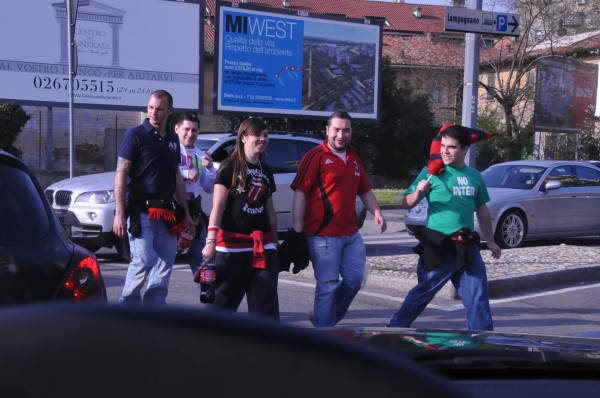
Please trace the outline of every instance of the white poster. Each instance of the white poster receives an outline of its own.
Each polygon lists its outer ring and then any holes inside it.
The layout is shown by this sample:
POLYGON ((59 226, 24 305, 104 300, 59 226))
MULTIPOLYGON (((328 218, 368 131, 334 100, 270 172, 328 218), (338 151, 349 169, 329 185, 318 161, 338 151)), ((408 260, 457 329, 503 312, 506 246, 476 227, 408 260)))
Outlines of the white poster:
MULTIPOLYGON (((74 35, 77 51, 77 74, 73 83, 75 106, 125 109, 146 107, 149 92, 164 88, 173 95, 176 109, 201 109, 202 88, 203 40, 201 16, 203 9, 198 2, 178 2, 159 0, 79 0, 74 35)), ((66 105, 68 101, 68 31, 66 2, 53 0, 4 0, 0 17, 0 82, 0 100, 32 105, 66 105)))
POLYGON ((595 115, 596 117, 600 117, 600 64, 598 64, 598 76, 597 83, 596 98, 595 115))

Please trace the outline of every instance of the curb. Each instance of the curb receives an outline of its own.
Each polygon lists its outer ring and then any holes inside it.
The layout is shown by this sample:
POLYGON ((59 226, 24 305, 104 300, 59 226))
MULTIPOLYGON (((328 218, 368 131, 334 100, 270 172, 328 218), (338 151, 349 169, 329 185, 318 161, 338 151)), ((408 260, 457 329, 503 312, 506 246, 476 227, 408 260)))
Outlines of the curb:
MULTIPOLYGON (((501 277, 488 280, 488 299, 498 299, 540 292, 579 285, 600 282, 600 264, 596 264, 553 271, 543 271, 513 276, 501 277)), ((373 287, 378 287, 398 289, 406 292, 416 285, 416 279, 399 278, 386 275, 370 274, 367 283, 373 287)), ((460 300, 452 283, 448 282, 435 296, 451 300, 460 300)))
POLYGON ((488 281, 488 290, 489 298, 503 298, 518 294, 530 293, 580 284, 596 282, 600 282, 600 264, 596 265, 584 266, 561 270, 532 273, 518 276, 500 278, 488 281))

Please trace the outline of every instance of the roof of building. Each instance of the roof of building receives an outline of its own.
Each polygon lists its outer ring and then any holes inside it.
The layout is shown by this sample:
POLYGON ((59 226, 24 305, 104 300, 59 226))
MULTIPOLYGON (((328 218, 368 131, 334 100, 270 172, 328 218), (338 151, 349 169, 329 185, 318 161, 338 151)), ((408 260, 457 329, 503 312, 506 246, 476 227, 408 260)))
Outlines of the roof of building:
MULTIPOLYGON (((417 5, 411 4, 361 0, 338 0, 334 1, 312 0, 290 0, 291 4, 290 11, 304 11, 314 15, 338 16, 359 19, 385 18, 383 28, 382 49, 383 55, 389 57, 392 63, 396 65, 431 66, 438 66, 455 68, 462 67, 464 55, 464 43, 460 40, 454 40, 432 39, 432 35, 427 33, 439 34, 444 32, 444 22, 445 6, 419 5, 419 13, 415 12, 417 5)), ((206 0, 209 25, 205 23, 205 52, 209 54, 214 53, 214 44, 215 36, 213 19, 216 11, 215 0, 206 0)), ((248 0, 248 4, 253 6, 280 9, 285 9, 281 0, 248 0)))
POLYGON ((388 57, 392 65, 407 65, 421 67, 431 67, 462 68, 464 65, 464 42, 455 40, 447 40, 443 38, 432 39, 430 35, 410 36, 384 35, 382 49, 383 55, 388 57))
MULTIPOLYGON (((387 22, 383 30, 401 32, 444 32, 444 24, 445 6, 407 4, 378 1, 356 0, 337 0, 333 1, 321 0, 290 0, 291 7, 285 9, 281 0, 248 0, 248 4, 252 5, 292 11, 304 11, 313 14, 346 16, 350 18, 364 18, 375 17, 384 18, 387 22), (415 12, 416 7, 420 7, 420 14, 415 12)), ((215 0, 206 0, 207 7, 210 11, 211 15, 215 15, 215 0)))
POLYGON ((558 37, 557 39, 543 41, 532 46, 528 49, 529 52, 538 56, 550 53, 561 55, 592 51, 600 49, 600 30, 595 30, 574 35, 558 37))
MULTIPOLYGON (((573 35, 563 36, 549 40, 544 41, 527 47, 526 53, 526 57, 521 60, 529 62, 534 61, 538 58, 548 56, 569 56, 587 54, 592 53, 599 54, 600 50, 600 30, 597 30, 573 35)), ((505 37, 497 41, 494 46, 481 51, 481 60, 496 63, 501 60, 511 63, 515 57, 519 59, 523 57, 522 48, 516 45, 513 38, 505 37)))

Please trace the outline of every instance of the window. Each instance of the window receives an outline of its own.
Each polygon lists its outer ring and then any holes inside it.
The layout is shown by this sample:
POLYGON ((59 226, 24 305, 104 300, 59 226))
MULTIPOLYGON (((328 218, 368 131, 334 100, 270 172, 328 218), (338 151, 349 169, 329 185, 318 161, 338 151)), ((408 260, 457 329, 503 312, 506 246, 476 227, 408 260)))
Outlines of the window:
POLYGON ((203 151, 206 151, 217 141, 213 139, 204 139, 198 138, 195 144, 196 148, 197 148, 203 151))
POLYGON ((272 139, 269 143, 265 156, 265 161, 267 165, 269 165, 274 173, 294 173, 297 171, 301 157, 310 149, 317 145, 316 143, 304 142, 305 141, 282 139, 272 139))
POLYGON ((564 166, 558 166, 553 169, 547 176, 546 181, 556 180, 560 181, 563 187, 574 187, 576 182, 576 178, 574 174, 571 166, 566 165, 564 166))
POLYGON ((576 186, 600 186, 600 169, 594 169, 589 167, 581 166, 575 166, 575 168, 577 179, 576 186))
POLYGON ((50 216, 45 206, 41 196, 29 175, 19 169, 10 166, 0 165, 0 209, 3 209, 0 213, 0 246, 13 246, 36 241, 42 238, 48 233, 50 224, 49 220, 50 216))
POLYGON ((439 87, 436 86, 436 87, 431 88, 430 93, 430 98, 433 103, 437 103, 441 102, 441 96, 439 87))
POLYGON ((535 185, 545 170, 545 168, 534 166, 523 166, 518 165, 514 166, 493 166, 483 172, 482 176, 487 187, 492 188, 531 189, 535 185))
POLYGON ((217 149, 214 151, 212 155, 213 161, 217 162, 221 162, 225 160, 233 151, 235 148, 235 144, 236 140, 235 137, 231 140, 227 141, 217 149))
POLYGON ((585 13, 581 12, 577 12, 574 16, 573 20, 573 24, 576 26, 582 26, 584 25, 586 20, 586 16, 585 13))
POLYGON ((535 42, 537 43, 541 42, 545 40, 545 32, 541 30, 536 30, 534 36, 535 34, 535 42))

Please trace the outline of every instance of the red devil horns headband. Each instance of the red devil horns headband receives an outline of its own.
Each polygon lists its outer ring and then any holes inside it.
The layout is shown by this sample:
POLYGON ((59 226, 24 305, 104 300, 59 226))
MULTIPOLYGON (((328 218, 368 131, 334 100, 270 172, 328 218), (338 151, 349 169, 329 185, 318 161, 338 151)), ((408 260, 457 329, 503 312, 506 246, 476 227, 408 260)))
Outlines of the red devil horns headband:
MULTIPOLYGON (((428 163, 427 170, 428 174, 433 175, 441 174, 444 170, 444 165, 441 156, 441 133, 450 127, 459 125, 446 123, 442 125, 438 133, 432 141, 430 149, 430 157, 428 163)), ((471 144, 488 139, 494 136, 494 133, 472 128, 461 126, 470 132, 471 144)))

